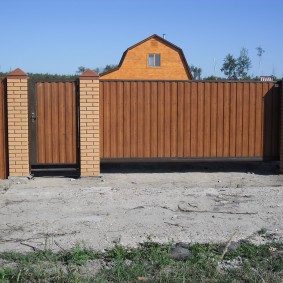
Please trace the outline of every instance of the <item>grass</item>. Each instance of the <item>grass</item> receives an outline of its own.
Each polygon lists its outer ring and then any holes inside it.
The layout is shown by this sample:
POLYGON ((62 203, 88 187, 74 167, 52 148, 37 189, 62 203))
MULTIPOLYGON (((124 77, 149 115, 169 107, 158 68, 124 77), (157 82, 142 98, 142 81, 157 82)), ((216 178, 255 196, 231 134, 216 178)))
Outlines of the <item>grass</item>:
POLYGON ((275 242, 258 246, 249 243, 243 242, 237 250, 227 252, 221 262, 223 247, 219 244, 195 244, 190 246, 191 257, 185 261, 175 261, 170 256, 172 245, 161 245, 154 243, 145 243, 135 249, 127 249, 118 245, 111 250, 101 253, 78 246, 71 250, 54 253, 48 250, 38 252, 20 253, 10 252, 0 253, 0 282, 96 282, 100 283, 109 282, 177 282, 214 282, 229 283, 238 282, 283 283, 283 243, 275 242), (93 272, 99 262, 100 268, 97 272, 93 272))

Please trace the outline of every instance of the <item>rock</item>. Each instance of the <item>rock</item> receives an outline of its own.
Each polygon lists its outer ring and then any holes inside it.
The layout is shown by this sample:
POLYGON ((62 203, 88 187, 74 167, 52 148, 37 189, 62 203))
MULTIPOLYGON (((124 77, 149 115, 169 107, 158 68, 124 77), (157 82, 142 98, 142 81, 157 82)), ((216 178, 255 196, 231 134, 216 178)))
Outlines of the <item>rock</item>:
POLYGON ((18 266, 18 264, 14 262, 6 261, 8 260, 2 259, 0 257, 0 269, 8 268, 13 269, 17 268, 18 266))
POLYGON ((111 241, 115 244, 119 244, 121 240, 121 235, 117 236, 111 241))
POLYGON ((88 275, 94 276, 104 268, 105 268, 105 264, 103 260, 99 259, 95 259, 97 260, 88 260, 84 265, 79 268, 79 271, 82 276, 90 276, 88 275))
MULTIPOLYGON (((240 248, 241 242, 239 242, 231 241, 231 242, 227 248, 228 253, 229 252, 233 252, 240 248)), ((225 245, 221 245, 223 246, 220 246, 219 251, 222 253, 224 251, 225 247, 225 245)))
POLYGON ((189 244, 187 243, 182 242, 178 242, 178 244, 177 242, 175 246, 178 247, 176 246, 181 247, 187 249, 189 248, 189 244))
POLYGON ((190 256, 191 258, 191 252, 187 249, 189 248, 185 248, 181 246, 177 246, 173 248, 171 252, 171 258, 177 260, 181 261, 182 260, 187 260, 190 256))
POLYGON ((228 251, 232 252, 235 251, 240 248, 240 244, 241 246, 240 242, 231 241, 230 245, 228 247, 228 251))
POLYGON ((241 268, 243 264, 242 258, 238 256, 237 258, 231 260, 221 261, 223 262, 219 263, 218 268, 221 270, 225 271, 237 269, 241 268))
POLYGON ((130 266, 131 265, 133 261, 128 259, 127 258, 124 262, 125 267, 126 266, 130 266))

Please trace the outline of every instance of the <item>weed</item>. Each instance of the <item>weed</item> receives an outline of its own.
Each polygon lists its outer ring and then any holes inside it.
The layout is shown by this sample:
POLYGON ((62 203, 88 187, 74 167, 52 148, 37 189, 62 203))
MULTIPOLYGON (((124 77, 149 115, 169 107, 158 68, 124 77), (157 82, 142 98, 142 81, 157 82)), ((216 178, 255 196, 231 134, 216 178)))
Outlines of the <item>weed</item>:
POLYGON ((59 260, 60 260, 67 264, 82 265, 88 260, 91 260, 99 258, 99 254, 98 253, 86 248, 81 248, 78 244, 75 248, 70 251, 65 252, 61 252, 59 255, 59 260))
POLYGON ((283 243, 275 242, 259 246, 243 242, 236 251, 227 251, 220 265, 221 253, 221 246, 217 244, 195 244, 190 247, 191 255, 186 261, 175 261, 170 256, 172 245, 161 245, 154 243, 146 243, 135 249, 128 249, 121 246, 117 246, 107 252, 99 253, 92 250, 78 246, 69 251, 62 251, 56 254, 50 251, 40 252, 34 252, 23 254, 13 252, 0 254, 4 262, 17 263, 12 267, 0 266, 0 282, 58 282, 62 283, 69 282, 73 283, 94 282, 102 283, 111 282, 140 282, 145 281, 149 283, 158 282, 168 282, 172 283, 187 282, 219 282, 223 283, 238 282, 265 282, 278 283, 283 281, 283 243), (81 269, 86 267, 87 260, 90 264, 97 259, 105 263, 97 274, 85 274, 81 269), (237 261, 241 263, 234 266, 228 263, 237 261))

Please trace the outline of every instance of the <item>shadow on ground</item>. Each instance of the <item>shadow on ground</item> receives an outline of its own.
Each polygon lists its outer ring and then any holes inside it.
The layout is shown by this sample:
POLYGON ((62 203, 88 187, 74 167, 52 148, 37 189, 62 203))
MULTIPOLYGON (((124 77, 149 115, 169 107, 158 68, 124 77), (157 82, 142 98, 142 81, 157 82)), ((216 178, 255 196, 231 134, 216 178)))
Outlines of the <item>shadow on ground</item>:
POLYGON ((266 162, 262 161, 258 161, 250 162, 233 161, 229 162, 176 162, 156 163, 138 162, 116 163, 101 163, 101 173, 162 173, 185 172, 209 172, 207 173, 216 172, 235 172, 252 173, 262 175, 279 175, 279 162, 271 161, 266 162))

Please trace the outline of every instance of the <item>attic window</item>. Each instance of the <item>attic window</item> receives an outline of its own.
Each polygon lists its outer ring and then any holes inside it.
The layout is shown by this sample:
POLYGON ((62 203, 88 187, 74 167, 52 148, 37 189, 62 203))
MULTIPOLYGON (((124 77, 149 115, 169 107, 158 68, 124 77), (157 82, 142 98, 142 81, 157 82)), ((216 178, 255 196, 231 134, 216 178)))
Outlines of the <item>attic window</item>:
POLYGON ((160 54, 148 54, 148 66, 151 67, 160 67, 161 63, 160 56, 160 54))

